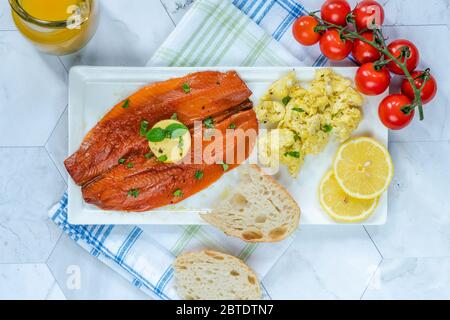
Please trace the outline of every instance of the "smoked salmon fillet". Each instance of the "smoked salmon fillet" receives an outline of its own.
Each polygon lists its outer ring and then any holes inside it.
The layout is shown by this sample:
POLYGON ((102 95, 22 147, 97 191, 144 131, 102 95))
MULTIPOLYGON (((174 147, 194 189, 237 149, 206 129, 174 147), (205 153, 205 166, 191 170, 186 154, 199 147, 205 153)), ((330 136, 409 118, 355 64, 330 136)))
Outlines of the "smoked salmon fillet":
POLYGON ((150 129, 158 121, 169 118, 176 112, 179 121, 190 127, 195 120, 201 120, 224 111, 240 104, 249 98, 251 92, 235 71, 225 72, 206 71, 189 74, 184 77, 171 79, 151 84, 141 89, 116 105, 90 130, 83 140, 79 149, 64 162, 67 170, 77 185, 83 185, 97 176, 107 171, 117 164, 119 158, 126 157, 135 152, 140 153, 148 151, 147 141, 139 135, 140 122, 144 119, 148 121, 150 129), (184 83, 188 85, 190 92, 186 93, 183 87, 184 83))
POLYGON ((145 211, 178 202, 202 190, 218 180, 223 174, 237 166, 248 157, 255 143, 258 130, 258 123, 250 99, 251 92, 235 71, 225 72, 205 71, 149 85, 141 89, 116 105, 89 131, 78 150, 65 161, 66 168, 75 182, 82 187, 82 193, 85 201, 106 210, 145 211), (189 154, 179 163, 161 163, 155 156, 148 158, 149 148, 147 139, 140 135, 140 125, 143 120, 147 120, 149 129, 158 121, 170 118, 175 112, 180 122, 184 123, 190 130, 193 142, 189 154), (195 120, 203 121, 210 117, 214 129, 224 135, 220 140, 214 136, 204 139, 211 129, 203 125, 194 125, 195 120), (203 158, 208 147, 212 150, 209 159, 203 158), (241 139, 239 132, 250 132, 241 139), (125 164, 119 163, 118 159, 127 159, 125 164), (126 163, 133 163, 132 167, 127 167, 126 163), (227 157, 232 154, 232 161, 227 157), (194 143, 199 138, 200 143, 194 143))

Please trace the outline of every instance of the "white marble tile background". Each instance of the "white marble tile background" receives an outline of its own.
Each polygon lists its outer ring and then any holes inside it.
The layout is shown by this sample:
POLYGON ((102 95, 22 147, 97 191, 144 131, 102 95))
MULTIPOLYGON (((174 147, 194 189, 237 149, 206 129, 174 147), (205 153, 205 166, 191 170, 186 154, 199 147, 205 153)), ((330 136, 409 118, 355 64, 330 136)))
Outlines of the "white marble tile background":
MULTIPOLYGON (((59 198, 66 187, 67 175, 62 164, 67 152, 67 71, 73 64, 142 66, 172 30, 193 2, 189 0, 101 0, 101 18, 98 31, 87 47, 78 53, 60 58, 41 55, 16 32, 10 14, 7 0, 0 0, 0 299, 148 299, 145 295, 64 236, 47 218, 47 211, 59 198), (80 269, 80 287, 70 286, 70 271, 74 266, 80 269)), ((420 50, 423 66, 430 66, 439 83, 438 97, 426 107, 425 122, 416 121, 405 130, 391 133, 389 147, 396 166, 395 178, 389 191, 389 213, 387 225, 378 227, 301 227, 296 240, 263 282, 273 299, 417 299, 450 298, 450 170, 450 79, 448 74, 450 43, 450 0, 381 0, 387 15, 385 32, 391 38, 404 37, 416 42, 420 50)), ((301 0, 307 9, 315 10, 321 2, 314 0, 301 0)))

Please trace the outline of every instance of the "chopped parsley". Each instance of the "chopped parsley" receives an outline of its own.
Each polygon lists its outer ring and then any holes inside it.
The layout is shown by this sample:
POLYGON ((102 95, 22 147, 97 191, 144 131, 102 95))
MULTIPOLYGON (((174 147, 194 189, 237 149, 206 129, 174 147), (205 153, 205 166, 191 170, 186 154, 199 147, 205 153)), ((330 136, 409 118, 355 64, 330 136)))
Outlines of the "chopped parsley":
POLYGON ((197 170, 195 173, 195 179, 199 180, 200 179, 202 178, 204 174, 203 171, 197 170))
POLYGON ((132 189, 128 191, 128 196, 133 196, 131 197, 137 198, 139 194, 139 190, 137 189, 132 189))
POLYGON ((171 117, 170 118, 170 119, 175 120, 179 119, 177 117, 177 113, 173 113, 171 117))
POLYGON ((130 162, 127 164, 127 168, 133 168, 134 164, 130 162))
POLYGON ((184 124, 178 123, 172 123, 164 129, 165 133, 165 136, 172 139, 180 137, 184 135, 188 130, 188 129, 184 124))
POLYGON ((332 131, 333 127, 331 125, 327 124, 326 124, 321 127, 322 131, 327 132, 328 132, 332 131))
POLYGON ((120 158, 118 161, 119 164, 124 164, 126 160, 125 158, 120 158))
POLYGON ((173 194, 174 196, 178 196, 179 197, 183 195, 183 193, 181 189, 178 189, 174 191, 173 194))
POLYGON ((229 165, 225 163, 223 163, 222 166, 223 170, 226 171, 229 169, 229 165))
POLYGON ((167 161, 168 157, 166 155, 162 155, 158 157, 158 161, 163 162, 167 161))
POLYGON ((151 152, 149 152, 144 155, 145 157, 145 158, 149 159, 153 157, 153 153, 151 152))
POLYGON ((142 120, 140 126, 140 135, 144 137, 146 136, 148 127, 148 121, 144 120, 142 120))
POLYGON ((203 122, 205 126, 205 127, 210 128, 214 128, 214 121, 211 117, 207 117, 209 118, 206 118, 203 122))
POLYGON ((299 112, 305 112, 305 110, 301 108, 295 107, 291 109, 294 111, 299 112))
POLYGON ((162 141, 166 137, 166 133, 164 129, 158 127, 154 127, 156 128, 153 128, 145 134, 148 141, 154 142, 158 142, 162 141))
POLYGON ((233 123, 231 123, 228 128, 233 129, 237 128, 235 127, 237 126, 233 123))
POLYGON ((182 88, 185 93, 189 93, 191 90, 191 89, 188 83, 183 83, 182 86, 182 88))
POLYGON ((299 158, 300 157, 300 153, 297 151, 287 151, 289 152, 285 152, 284 155, 284 156, 288 156, 296 158, 299 158))
POLYGON ((123 102, 122 107, 122 108, 127 109, 129 106, 129 99, 127 99, 123 102))
POLYGON ((289 96, 287 96, 282 99, 282 103, 286 106, 289 102, 291 99, 291 97, 289 96))

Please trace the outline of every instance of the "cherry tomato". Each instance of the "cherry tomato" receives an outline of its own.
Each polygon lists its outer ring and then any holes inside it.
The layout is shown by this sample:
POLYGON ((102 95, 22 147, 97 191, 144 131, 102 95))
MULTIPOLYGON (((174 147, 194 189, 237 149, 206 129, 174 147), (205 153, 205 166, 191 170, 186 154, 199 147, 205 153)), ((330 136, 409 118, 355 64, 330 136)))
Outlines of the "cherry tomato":
MULTIPOLYGON (((357 62, 362 65, 363 64, 376 61, 381 57, 381 53, 376 49, 370 45, 359 39, 355 39, 353 43, 352 55, 357 62)), ((374 41, 374 36, 372 32, 365 32, 360 35, 370 41, 374 41)))
POLYGON ((414 115, 414 110, 410 110, 409 114, 405 114, 401 109, 405 106, 410 104, 411 100, 407 96, 400 94, 391 94, 382 100, 379 106, 378 112, 381 122, 388 128, 394 130, 398 130, 403 128, 407 126, 411 121, 414 115))
POLYGON ((321 17, 323 20, 336 25, 345 26, 348 24, 346 19, 347 15, 351 12, 350 6, 346 0, 328 0, 321 6, 321 17))
POLYGON ((320 47, 321 51, 325 56, 331 60, 336 61, 341 60, 348 56, 352 49, 352 43, 350 40, 342 39, 339 33, 336 29, 331 28, 326 31, 322 36, 320 40, 320 47))
POLYGON ((375 24, 381 26, 384 21, 384 12, 383 8, 377 1, 369 0, 364 0, 357 4, 353 12, 354 20, 355 18, 356 25, 359 30, 364 29, 370 29, 372 24, 375 22, 375 24))
POLYGON ((357 71, 355 78, 355 83, 358 90, 362 93, 366 95, 378 95, 384 92, 388 88, 390 81, 390 74, 388 70, 383 66, 380 70, 376 70, 373 61, 362 65, 357 71))
MULTIPOLYGON (((422 90, 421 95, 422 104, 425 104, 431 101, 435 97, 437 90, 437 84, 435 78, 430 74, 428 79, 425 84, 422 90)), ((415 97, 413 89, 406 77, 402 82, 401 87, 401 92, 405 95, 413 101, 415 97)), ((424 71, 416 71, 411 74, 412 78, 413 77, 416 88, 420 88, 425 80, 421 77, 424 71)))
MULTIPOLYGON (((410 72, 414 70, 418 66, 419 60, 419 52, 416 46, 411 42, 407 40, 403 39, 398 39, 389 44, 387 48, 392 55, 399 58, 403 47, 409 47, 410 55, 406 63, 407 70, 410 72)), ((390 71, 396 74, 402 75, 404 74, 400 67, 392 61, 387 65, 390 71)), ((407 58, 402 58, 401 61, 407 58)))
POLYGON ((297 41, 303 45, 308 46, 316 44, 320 39, 321 35, 313 30, 318 25, 318 21, 314 17, 310 16, 302 16, 297 19, 294 23, 292 28, 294 37, 297 41))

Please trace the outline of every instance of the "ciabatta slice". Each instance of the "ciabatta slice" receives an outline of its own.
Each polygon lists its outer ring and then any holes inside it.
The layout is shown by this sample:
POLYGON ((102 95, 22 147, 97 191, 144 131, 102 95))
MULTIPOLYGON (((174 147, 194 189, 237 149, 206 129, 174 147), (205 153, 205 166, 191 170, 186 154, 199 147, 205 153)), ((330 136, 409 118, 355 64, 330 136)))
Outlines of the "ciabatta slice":
POLYGON ((185 253, 177 257, 174 263, 176 287, 178 293, 183 299, 194 300, 253 300, 261 298, 261 290, 259 282, 253 271, 243 262, 239 259, 233 256, 210 250, 204 250, 199 252, 185 253))
POLYGON ((227 198, 220 202, 217 207, 213 209, 211 213, 203 214, 202 218, 212 225, 218 228, 228 235, 240 238, 245 241, 250 242, 275 242, 283 240, 295 231, 299 225, 300 213, 300 208, 287 190, 271 177, 267 175, 256 165, 242 165, 239 169, 240 177, 240 181, 236 187, 227 198))

